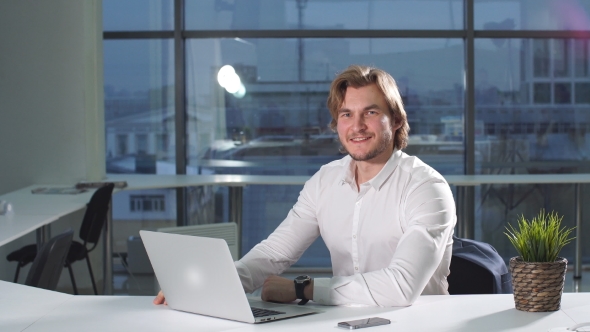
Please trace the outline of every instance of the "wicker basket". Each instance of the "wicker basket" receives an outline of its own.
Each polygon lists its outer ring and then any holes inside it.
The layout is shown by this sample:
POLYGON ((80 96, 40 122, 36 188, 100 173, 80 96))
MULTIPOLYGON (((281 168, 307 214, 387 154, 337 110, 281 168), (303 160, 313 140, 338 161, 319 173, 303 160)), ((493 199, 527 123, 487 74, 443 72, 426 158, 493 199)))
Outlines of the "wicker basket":
POLYGON ((509 264, 511 272, 515 304, 516 309, 523 311, 538 312, 556 311, 560 309, 560 304, 563 290, 567 264, 567 259, 559 257, 553 262, 525 262, 519 257, 512 257, 509 264))

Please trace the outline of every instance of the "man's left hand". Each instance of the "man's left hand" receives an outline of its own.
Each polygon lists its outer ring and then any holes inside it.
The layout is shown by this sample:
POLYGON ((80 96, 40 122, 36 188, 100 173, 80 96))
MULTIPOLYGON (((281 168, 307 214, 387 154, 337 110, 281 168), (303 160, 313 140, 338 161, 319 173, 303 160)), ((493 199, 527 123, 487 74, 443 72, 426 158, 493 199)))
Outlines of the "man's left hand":
POLYGON ((277 276, 269 276, 264 282, 262 289, 261 296, 262 300, 272 302, 286 303, 294 301, 297 299, 295 291, 294 281, 292 280, 277 276))

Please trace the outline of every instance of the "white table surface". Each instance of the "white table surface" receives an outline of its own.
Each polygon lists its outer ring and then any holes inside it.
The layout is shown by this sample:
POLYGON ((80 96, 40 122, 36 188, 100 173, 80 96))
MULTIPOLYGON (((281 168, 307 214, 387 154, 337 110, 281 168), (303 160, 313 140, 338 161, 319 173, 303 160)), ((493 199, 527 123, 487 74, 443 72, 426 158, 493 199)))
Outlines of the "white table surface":
POLYGON ((0 196, 0 200, 4 200, 12 204, 13 214, 0 216, 0 246, 5 244, 49 224, 66 215, 84 208, 87 203, 90 199, 94 190, 90 190, 84 193, 72 195, 50 194, 32 194, 30 190, 41 187, 65 187, 62 185, 38 185, 31 186, 15 191, 0 196))
POLYGON ((494 174, 490 175, 444 175, 445 178, 449 184, 459 186, 475 186, 483 184, 565 184, 590 183, 590 174, 494 174))
POLYGON ((227 186, 266 185, 303 185, 311 176, 297 176, 291 175, 287 176, 259 175, 226 175, 222 174, 212 175, 162 175, 140 174, 108 174, 104 181, 126 181, 128 185, 124 190, 154 189, 157 188, 172 188, 194 186, 214 185, 227 186))
POLYGON ((59 306, 72 298, 72 295, 16 284, 10 282, 0 281, 0 331, 4 332, 23 331, 38 319, 49 313, 59 306))
MULTIPOLYGON (((0 196, 0 200, 4 200, 12 204, 15 215, 54 215, 61 217, 78 210, 87 204, 95 190, 91 189, 85 192, 77 194, 32 194, 31 190, 42 187, 51 188, 64 188, 69 186, 59 185, 33 185, 0 196)), ((73 184, 68 187, 73 187, 73 184)))
POLYGON ((556 312, 536 313, 523 312, 515 309, 512 295, 468 295, 446 296, 421 296, 414 305, 404 308, 385 308, 365 307, 357 308, 322 306, 311 303, 307 304, 324 312, 318 314, 263 324, 249 324, 176 311, 164 306, 152 305, 153 296, 76 296, 41 290, 21 285, 0 281, 0 330, 4 332, 21 331, 162 331, 298 331, 342 331, 335 326, 340 321, 359 319, 378 316, 392 320, 391 325, 372 327, 369 331, 438 331, 545 331, 557 327, 567 327, 590 320, 590 293, 564 293, 562 300, 562 309, 556 312))
POLYGON ((38 228, 49 224, 59 218, 57 216, 47 215, 26 215, 16 214, 12 216, 0 216, 0 246, 10 242, 38 229, 38 228))

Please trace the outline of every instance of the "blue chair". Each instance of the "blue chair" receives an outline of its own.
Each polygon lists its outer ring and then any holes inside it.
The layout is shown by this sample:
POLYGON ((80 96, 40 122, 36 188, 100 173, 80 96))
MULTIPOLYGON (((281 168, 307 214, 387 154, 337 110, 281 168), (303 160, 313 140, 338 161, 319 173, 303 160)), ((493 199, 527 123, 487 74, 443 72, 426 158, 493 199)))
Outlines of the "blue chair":
POLYGON ((451 295, 466 294, 508 294, 513 292, 510 273, 503 259, 498 253, 494 247, 487 243, 468 239, 453 237, 453 250, 450 267, 450 274, 447 278, 449 286, 448 290, 451 295))

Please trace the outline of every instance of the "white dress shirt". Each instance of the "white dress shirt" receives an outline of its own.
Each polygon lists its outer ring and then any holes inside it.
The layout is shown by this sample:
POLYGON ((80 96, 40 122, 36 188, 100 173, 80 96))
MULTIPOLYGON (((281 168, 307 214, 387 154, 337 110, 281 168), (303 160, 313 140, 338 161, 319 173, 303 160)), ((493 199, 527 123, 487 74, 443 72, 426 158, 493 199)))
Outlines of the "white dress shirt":
POLYGON ((297 201, 286 218, 268 238, 257 245, 236 264, 244 289, 249 293, 260 287, 268 276, 280 274, 297 261, 320 234, 330 252, 334 278, 314 278, 313 300, 322 304, 338 305, 409 306, 422 294, 448 294, 447 278, 452 252, 452 237, 456 219, 455 206, 451 190, 443 177, 436 171, 417 158, 396 150, 375 178, 357 187, 355 180, 355 161, 349 156, 325 165, 306 183, 297 201))

